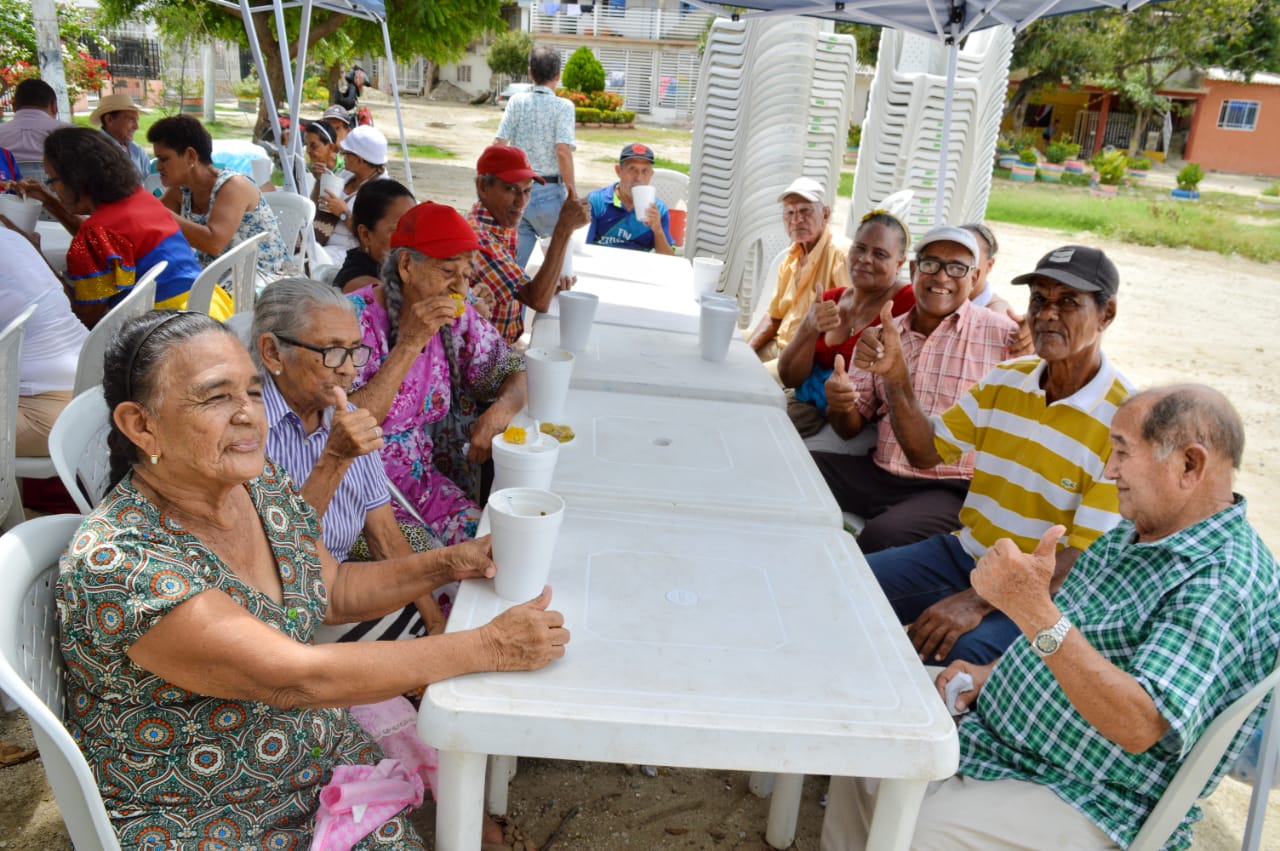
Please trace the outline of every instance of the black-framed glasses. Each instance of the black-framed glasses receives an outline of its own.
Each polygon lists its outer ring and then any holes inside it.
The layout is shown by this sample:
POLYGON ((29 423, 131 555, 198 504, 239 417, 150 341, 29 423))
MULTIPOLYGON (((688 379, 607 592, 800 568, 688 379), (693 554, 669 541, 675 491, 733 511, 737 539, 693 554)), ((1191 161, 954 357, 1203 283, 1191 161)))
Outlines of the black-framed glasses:
POLYGON ((949 261, 945 262, 932 258, 917 260, 916 266, 919 272, 928 275, 936 274, 940 270, 945 270, 947 276, 954 279, 961 279, 977 267, 957 261, 949 261))
POLYGON ((354 366, 359 369, 368 363, 372 350, 369 346, 363 344, 350 348, 338 346, 328 347, 319 347, 280 335, 275 333, 275 338, 284 343, 322 354, 322 364, 331 369, 341 368, 349 356, 354 366))

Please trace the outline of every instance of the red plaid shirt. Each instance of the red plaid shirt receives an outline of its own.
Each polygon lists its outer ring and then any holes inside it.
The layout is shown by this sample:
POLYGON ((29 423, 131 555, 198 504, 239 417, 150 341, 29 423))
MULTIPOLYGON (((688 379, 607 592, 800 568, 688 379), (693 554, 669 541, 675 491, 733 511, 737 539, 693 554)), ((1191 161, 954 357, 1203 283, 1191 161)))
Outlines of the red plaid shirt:
MULTIPOLYGON (((941 413, 949 408, 998 363, 1009 358, 1009 349, 1017 335, 1017 325, 1004 314, 973 306, 967 299, 956 312, 949 316, 927 337, 911 328, 917 307, 894 319, 901 337, 904 360, 911 378, 914 394, 925 416, 941 413)), ((874 458, 876 464, 889 473, 902 477, 929 479, 971 479, 973 475, 973 453, 967 453, 954 464, 940 464, 926 471, 912 467, 895 436, 888 415, 887 397, 882 376, 856 369, 849 372, 850 381, 859 393, 858 411, 867 420, 878 416, 878 437, 874 458)))
POLYGON ((523 333, 523 317, 524 305, 518 298, 519 289, 531 281, 516 260, 517 230, 501 226, 481 203, 477 201, 465 218, 475 231, 480 248, 478 259, 471 278, 472 293, 488 303, 491 309, 490 321, 510 344, 514 344, 523 333))

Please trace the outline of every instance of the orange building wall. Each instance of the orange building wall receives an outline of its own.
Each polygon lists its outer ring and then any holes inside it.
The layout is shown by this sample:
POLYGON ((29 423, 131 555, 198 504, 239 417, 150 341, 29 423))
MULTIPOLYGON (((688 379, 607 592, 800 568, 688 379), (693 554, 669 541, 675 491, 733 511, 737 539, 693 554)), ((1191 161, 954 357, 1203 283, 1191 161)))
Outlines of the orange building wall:
POLYGON ((1280 177, 1280 101, 1280 86, 1205 80, 1203 85, 1208 91, 1198 102, 1185 155, 1187 161, 1198 163, 1204 169, 1280 177), (1221 129, 1216 124, 1224 100, 1246 100, 1259 102, 1256 125, 1253 131, 1221 129))

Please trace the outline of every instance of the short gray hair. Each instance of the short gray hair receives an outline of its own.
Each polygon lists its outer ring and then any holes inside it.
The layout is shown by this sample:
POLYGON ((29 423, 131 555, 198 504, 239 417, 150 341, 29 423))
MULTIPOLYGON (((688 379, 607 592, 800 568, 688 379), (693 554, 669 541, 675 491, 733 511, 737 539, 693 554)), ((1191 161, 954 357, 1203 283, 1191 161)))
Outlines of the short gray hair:
POLYGON ((296 339, 303 334, 314 312, 329 307, 343 308, 355 314, 355 304, 339 290, 329 285, 304 277, 290 277, 277 280, 266 287, 255 303, 249 350, 256 365, 261 369, 262 364, 257 342, 264 332, 296 339))
POLYGON ((1155 448, 1156 458, 1163 460, 1176 450, 1193 443, 1201 444, 1211 453, 1230 460, 1234 469, 1240 469, 1244 446, 1244 429, 1238 411, 1220 391, 1203 384, 1184 384, 1145 390, 1129 398, 1125 404, 1154 399, 1142 423, 1142 438, 1155 448))

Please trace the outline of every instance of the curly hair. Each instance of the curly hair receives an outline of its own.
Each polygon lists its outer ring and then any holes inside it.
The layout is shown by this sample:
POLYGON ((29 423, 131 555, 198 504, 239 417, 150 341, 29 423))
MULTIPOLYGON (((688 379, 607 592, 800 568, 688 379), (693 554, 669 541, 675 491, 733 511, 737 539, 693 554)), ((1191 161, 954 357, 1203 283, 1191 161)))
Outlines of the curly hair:
POLYGON ((44 156, 65 188, 77 199, 90 198, 98 205, 121 200, 133 194, 140 187, 140 179, 136 168, 122 146, 100 130, 84 127, 70 127, 54 130, 45 138, 44 156))
POLYGON ((147 138, 150 143, 163 145, 180 154, 190 148, 195 151, 199 162, 206 165, 211 164, 212 148, 212 139, 210 133, 199 120, 191 116, 179 114, 159 120, 148 129, 147 138))
POLYGON ((870 225, 880 225, 897 231, 900 237, 900 258, 906 256, 907 248, 911 240, 908 228, 895 214, 883 209, 875 209, 862 216, 858 227, 857 232, 870 225))

